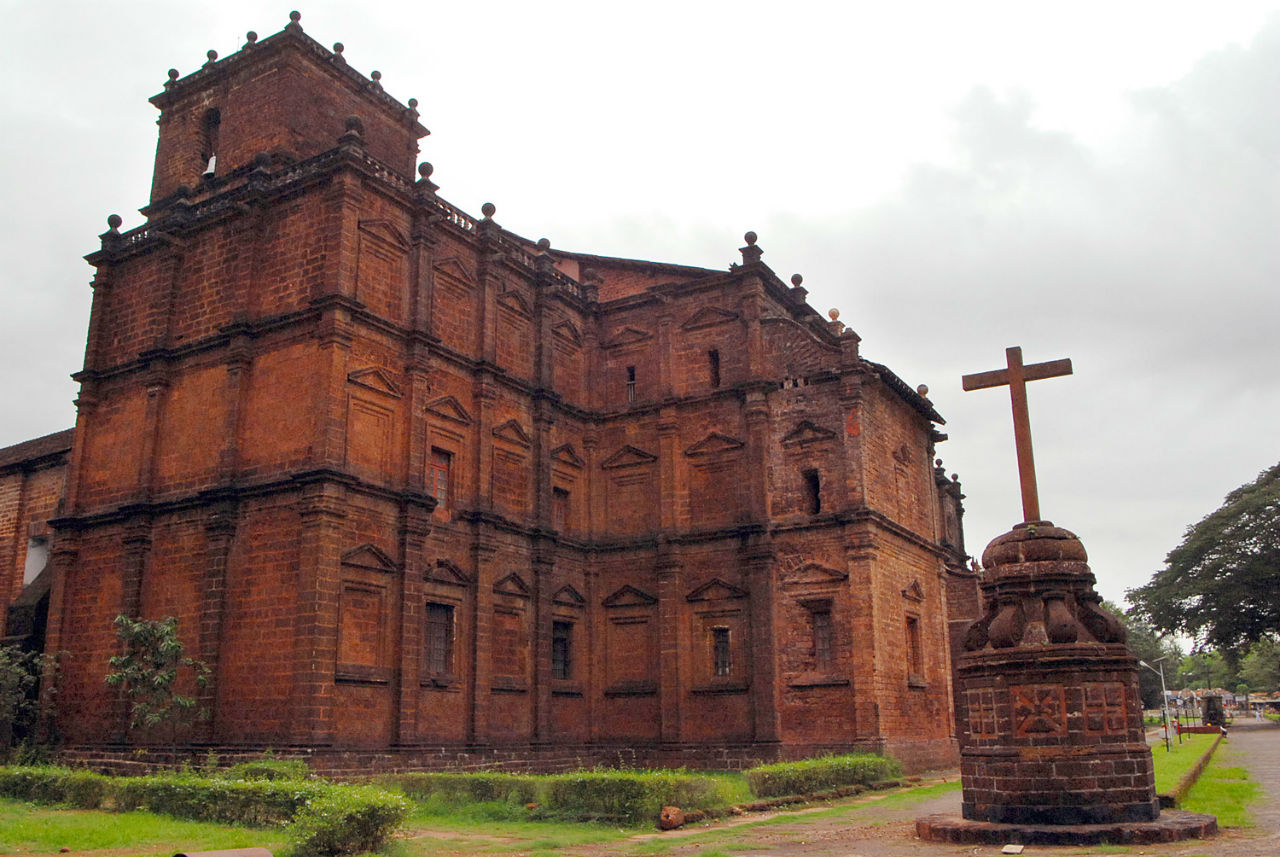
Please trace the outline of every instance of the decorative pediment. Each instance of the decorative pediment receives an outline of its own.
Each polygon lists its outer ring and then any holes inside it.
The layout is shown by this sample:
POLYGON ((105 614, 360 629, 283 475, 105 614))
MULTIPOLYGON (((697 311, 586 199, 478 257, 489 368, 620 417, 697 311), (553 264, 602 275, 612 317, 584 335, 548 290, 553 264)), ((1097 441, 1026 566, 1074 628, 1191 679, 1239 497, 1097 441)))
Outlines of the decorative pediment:
POLYGON ((463 285, 469 286, 475 282, 475 275, 456 257, 450 257, 440 261, 434 268, 436 273, 463 285))
POLYGON ((657 460, 657 456, 630 445, 624 445, 601 463, 602 469, 610 469, 649 464, 657 460))
POLYGON ((530 591, 529 587, 517 573, 511 573, 504 577, 494 583, 493 588, 494 593, 507 595, 525 598, 529 597, 530 591))
POLYGON ((469 575, 461 568, 449 560, 445 559, 438 559, 433 567, 429 567, 424 577, 425 580, 457 586, 470 586, 472 581, 469 575))
POLYGON ((706 437, 691 446, 684 451, 685 455, 691 457, 714 455, 738 450, 744 447, 745 443, 741 440, 718 432, 712 432, 706 437))
POLYGON ((694 330, 719 325, 734 321, 740 317, 737 313, 714 306, 708 306, 700 309, 687 319, 680 327, 684 330, 694 330))
POLYGON ((784 571, 781 576, 783 585, 788 586, 817 585, 840 583, 848 579, 848 573, 840 570, 823 565, 817 562, 812 561, 803 564, 790 571, 784 571))
POLYGON ((349 373, 347 377, 348 382, 399 399, 403 394, 398 385, 394 382, 389 374, 380 368, 366 368, 349 373))
POLYGON ((651 332, 628 326, 615 331, 605 348, 615 348, 641 343, 653 337, 651 332))
POLYGON ((516 419, 511 419, 493 428, 492 433, 494 437, 525 447, 531 446, 531 439, 516 419))
POLYGON ((526 318, 531 317, 531 312, 527 301, 518 291, 510 290, 499 295, 496 300, 499 305, 508 309, 526 318))
POLYGON ((902 590, 903 597, 916 602, 923 602, 925 597, 924 592, 918 580, 915 580, 902 590))
POLYGON ((714 578, 690 592, 686 597, 687 601, 695 602, 745 598, 749 594, 742 589, 718 578, 714 578))
POLYGON ((552 597, 553 603, 563 606, 582 608, 587 602, 576 589, 570 585, 565 585, 555 592, 552 597))
POLYGON ((650 606, 657 603, 658 599, 654 596, 630 585, 624 585, 603 600, 602 605, 607 608, 632 607, 650 606))
POLYGON ((382 550, 371 544, 365 543, 343 554, 341 561, 342 565, 389 573, 396 572, 396 564, 382 550))
POLYGON ((410 248, 410 244, 406 237, 388 220, 379 219, 359 220, 358 228, 361 232, 382 240, 394 246, 403 252, 407 252, 410 248))
POLYGON ((835 432, 820 427, 808 420, 802 420, 786 435, 782 439, 781 443, 785 446, 805 445, 811 443, 830 440, 836 436, 835 432))
POLYGON ((552 328, 552 333, 561 339, 577 347, 581 346, 581 337, 579 332, 575 326, 567 319, 556 324, 552 328))
POLYGON ((472 418, 456 397, 450 395, 438 398, 428 403, 425 408, 428 413, 438 417, 465 425, 471 424, 472 418))
POLYGON ((552 450, 551 457, 554 461, 577 468, 583 467, 585 463, 576 453, 571 444, 566 443, 552 450))

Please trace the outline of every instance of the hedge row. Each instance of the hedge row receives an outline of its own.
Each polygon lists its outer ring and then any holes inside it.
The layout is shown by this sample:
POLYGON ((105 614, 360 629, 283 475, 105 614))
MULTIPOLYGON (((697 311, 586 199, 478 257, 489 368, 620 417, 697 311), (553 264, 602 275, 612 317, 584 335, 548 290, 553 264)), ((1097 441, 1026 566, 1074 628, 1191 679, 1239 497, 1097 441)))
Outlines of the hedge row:
POLYGON ((759 766, 745 771, 752 793, 761 797, 810 794, 844 786, 863 785, 900 776, 902 769, 896 760, 880 756, 867 754, 847 754, 759 766))
POLYGON ((82 770, 50 767, 30 768, 0 768, 0 795, 30 802, 62 804, 77 808, 116 811, 145 810, 178 818, 253 826, 291 825, 296 857, 371 851, 396 829, 407 815, 408 804, 402 797, 369 787, 353 787, 300 779, 235 780, 187 773, 133 777, 109 777, 82 770))
POLYGON ((454 804, 490 801, 500 801, 510 804, 537 804, 533 816, 578 821, 606 821, 618 823, 641 823, 656 819, 664 805, 676 805, 688 810, 709 809, 730 804, 734 799, 722 779, 672 771, 592 771, 554 775, 524 775, 497 773, 411 773, 378 777, 377 783, 396 787, 415 800, 441 799, 454 804))

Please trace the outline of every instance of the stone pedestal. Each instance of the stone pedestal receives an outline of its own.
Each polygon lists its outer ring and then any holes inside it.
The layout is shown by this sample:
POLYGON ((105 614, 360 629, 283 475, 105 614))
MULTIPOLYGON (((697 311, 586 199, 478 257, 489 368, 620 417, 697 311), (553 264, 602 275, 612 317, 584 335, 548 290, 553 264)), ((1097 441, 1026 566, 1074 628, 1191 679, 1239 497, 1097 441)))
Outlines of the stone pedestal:
POLYGON ((955 827, 982 827, 1005 841, 1019 841, 1018 827, 1098 825, 1114 829, 1154 822, 1161 813, 1153 782, 1152 754, 1144 738, 1136 659, 1125 644, 1125 629, 1116 617, 1101 608, 1083 545, 1075 535, 1048 522, 1023 523, 993 541, 983 554, 985 615, 968 629, 956 668, 956 704, 962 731, 962 818, 949 825, 936 818, 918 829, 927 838, 957 841, 955 827))

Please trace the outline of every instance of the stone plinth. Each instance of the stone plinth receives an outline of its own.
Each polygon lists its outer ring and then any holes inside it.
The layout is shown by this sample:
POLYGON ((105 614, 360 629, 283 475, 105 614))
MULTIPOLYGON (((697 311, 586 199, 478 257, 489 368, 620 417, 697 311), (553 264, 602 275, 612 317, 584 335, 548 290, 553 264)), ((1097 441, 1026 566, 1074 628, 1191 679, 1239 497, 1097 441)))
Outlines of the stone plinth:
POLYGON ((921 838, 962 842, 993 841, 1020 842, 1157 841, 1203 835, 1214 830, 1212 817, 1170 818, 1162 824, 1153 778, 1152 756, 1144 737, 1136 660, 1125 644, 1125 629, 1116 617, 1101 608, 1084 547, 1075 535, 1048 522, 1029 522, 994 540, 983 554, 985 615, 968 629, 956 669, 956 704, 961 729, 962 817, 920 819, 921 838))

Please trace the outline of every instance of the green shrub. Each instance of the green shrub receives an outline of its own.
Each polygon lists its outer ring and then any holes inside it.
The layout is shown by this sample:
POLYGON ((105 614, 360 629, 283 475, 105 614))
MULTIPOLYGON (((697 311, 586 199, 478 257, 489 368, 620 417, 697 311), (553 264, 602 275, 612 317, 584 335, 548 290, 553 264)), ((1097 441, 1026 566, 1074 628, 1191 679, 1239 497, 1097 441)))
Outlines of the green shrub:
POLYGON ((663 805, 675 805, 687 810, 712 808, 725 805, 730 802, 725 784, 717 778, 665 771, 596 771, 547 777, 545 796, 545 813, 558 817, 576 820, 597 820, 635 824, 656 820, 663 805))
POLYGON ((408 803, 404 798, 373 787, 336 787, 324 796, 308 802, 299 812, 289 831, 295 844, 294 857, 325 857, 329 855, 361 853, 378 849, 403 821, 408 811, 408 803))
POLYGON ((30 802, 61 804, 83 809, 96 809, 102 804, 110 789, 110 778, 86 771, 50 766, 46 767, 16 767, 0 768, 0 795, 30 802))
POLYGON ((523 804, 539 802, 539 777, 499 772, 477 773, 408 773, 378 777, 375 782, 399 789, 412 799, 420 801, 434 796, 450 803, 465 803, 495 801, 523 804))
POLYGON ((287 760, 261 759, 237 764, 224 770, 218 771, 216 775, 221 778, 235 780, 306 780, 310 775, 310 768, 304 760, 287 760))
POLYGON ((849 754, 758 766, 745 772, 753 794, 762 797, 809 794, 843 786, 862 785, 899 776, 902 770, 896 760, 869 754, 849 754))
POLYGON ((332 787, 322 783, 292 780, 260 780, 256 781, 213 779, 189 774, 115 778, 111 791, 118 811, 144 809, 178 818, 259 826, 287 824, 307 802, 321 797, 332 787))

